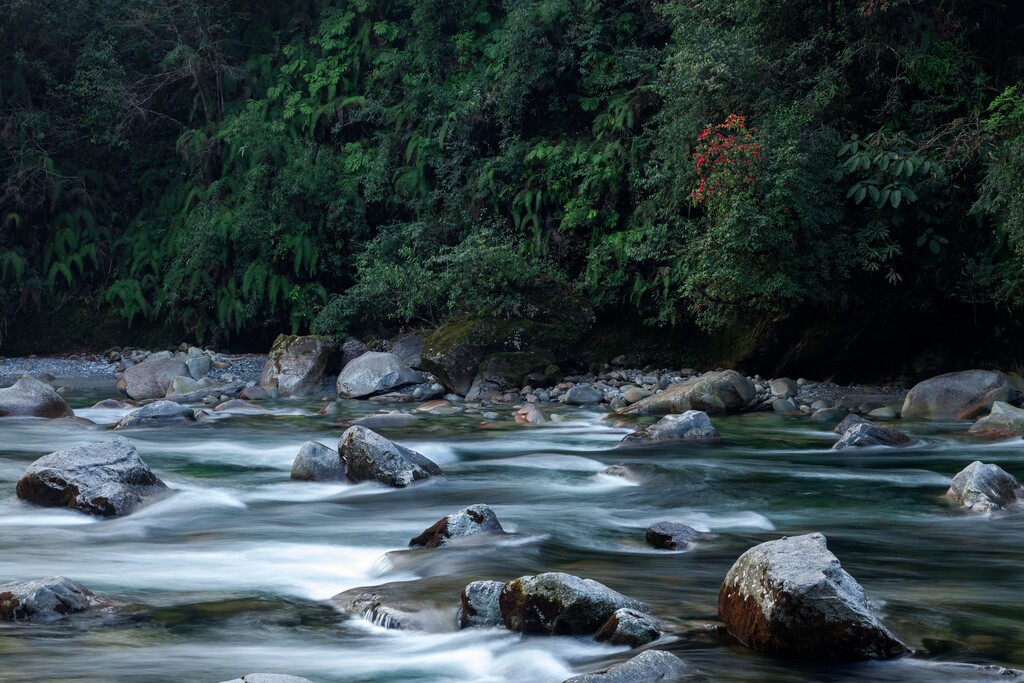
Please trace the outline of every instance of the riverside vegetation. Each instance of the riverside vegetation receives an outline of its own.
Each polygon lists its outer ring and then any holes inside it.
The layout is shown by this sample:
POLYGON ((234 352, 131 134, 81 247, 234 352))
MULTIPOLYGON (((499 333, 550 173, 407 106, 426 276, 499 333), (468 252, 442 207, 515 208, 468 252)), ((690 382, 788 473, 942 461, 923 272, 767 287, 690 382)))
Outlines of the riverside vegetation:
MULTIPOLYGON (((263 351, 280 330, 368 336, 470 318, 532 318, 546 301, 578 300, 595 309, 599 321, 627 320, 638 346, 643 324, 671 330, 667 338, 693 341, 710 332, 716 344, 700 361, 732 363, 758 354, 778 360, 841 358, 866 365, 884 352, 886 373, 921 354, 978 350, 1012 360, 1020 330, 1012 311, 1022 301, 1024 99, 1020 4, 958 0, 705 1, 481 0, 435 3, 388 1, 89 0, 56 6, 37 0, 11 0, 0 23, 0 208, 0 332, 9 354, 148 339, 244 344, 263 351)), ((651 348, 683 364, 690 349, 664 343, 651 348)))

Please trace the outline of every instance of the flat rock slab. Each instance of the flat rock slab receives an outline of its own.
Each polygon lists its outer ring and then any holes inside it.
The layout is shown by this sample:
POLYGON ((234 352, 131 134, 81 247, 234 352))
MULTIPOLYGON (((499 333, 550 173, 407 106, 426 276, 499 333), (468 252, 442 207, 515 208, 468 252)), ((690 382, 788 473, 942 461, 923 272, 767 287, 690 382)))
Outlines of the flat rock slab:
POLYGON ((711 372, 668 387, 665 391, 661 392, 618 411, 618 415, 641 414, 664 414, 683 413, 689 410, 697 410, 712 414, 737 412, 747 407, 756 395, 756 390, 751 380, 735 371, 728 370, 721 372, 711 372))
POLYGON ((409 545, 427 548, 443 547, 453 540, 483 534, 504 534, 505 532, 492 509, 488 506, 483 504, 476 504, 442 518, 415 538, 411 539, 409 545))
POLYGON ((1001 510, 1016 505, 1024 500, 1024 488, 1017 479, 995 464, 986 464, 979 461, 975 461, 954 477, 946 496, 960 504, 963 508, 975 512, 991 512, 1001 510))
POLYGON ((31 417, 54 418, 71 417, 75 414, 62 397, 50 385, 30 377, 23 377, 9 387, 0 389, 0 417, 31 417))
POLYGON ((386 583, 377 586, 356 588, 337 594, 330 600, 330 604, 340 611, 389 629, 417 631, 434 633, 451 632, 458 629, 456 596, 458 590, 453 584, 451 579, 439 577, 410 581, 386 583))
POLYGON ((42 457, 30 465, 17 484, 17 497, 29 502, 46 507, 66 507, 99 516, 121 516, 129 513, 148 500, 166 495, 167 487, 142 460, 133 444, 120 436, 112 440, 55 452, 42 457))
POLYGON ((402 488, 416 481, 443 475, 441 468, 421 454, 392 442, 367 428, 357 425, 346 430, 339 441, 338 452, 345 464, 345 475, 353 482, 373 481, 397 488, 402 488))
POLYGON ((720 589, 718 615, 730 633, 746 646, 773 654, 814 659, 852 661, 868 659, 885 659, 909 653, 910 649, 883 626, 871 612, 870 605, 862 587, 841 566, 838 559, 827 549, 825 537, 817 532, 763 543, 745 552, 730 569, 720 589))
POLYGON ((924 381, 914 386, 907 395, 901 413, 903 419, 948 420, 959 420, 968 419, 990 409, 996 401, 1007 401, 1010 393, 1009 379, 1003 373, 983 370, 971 370, 940 375, 924 381))
POLYGON ((114 429, 119 430, 158 427, 192 424, 196 422, 195 411, 191 408, 173 401, 162 400, 149 404, 126 415, 115 425, 114 429))
POLYGON ((575 676, 566 680, 562 683, 655 683, 665 681, 678 681, 690 671, 686 664, 672 653, 656 650, 647 650, 621 664, 615 665, 607 669, 593 673, 575 676))
POLYGON ((337 396, 344 398, 361 398, 391 391, 404 386, 423 383, 425 379, 423 374, 412 369, 406 365, 394 354, 377 352, 367 352, 354 359, 345 366, 339 375, 336 386, 337 396))
POLYGON ((39 580, 7 583, 0 585, 0 621, 9 621, 34 619, 41 620, 52 620, 61 618, 69 614, 83 612, 93 609, 109 606, 111 603, 105 599, 97 596, 83 586, 64 577, 55 577, 39 580))

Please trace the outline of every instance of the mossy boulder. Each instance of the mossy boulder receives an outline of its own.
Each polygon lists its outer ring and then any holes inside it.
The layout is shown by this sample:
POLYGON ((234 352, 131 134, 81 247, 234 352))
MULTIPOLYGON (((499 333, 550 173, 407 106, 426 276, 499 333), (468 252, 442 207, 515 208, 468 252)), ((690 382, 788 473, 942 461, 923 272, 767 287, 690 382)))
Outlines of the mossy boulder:
POLYGON ((426 338, 422 353, 423 368, 432 373, 450 390, 463 396, 468 393, 485 359, 492 354, 527 352, 523 355, 496 359, 493 370, 496 376, 511 377, 519 383, 525 375, 565 358, 573 351, 576 344, 586 336, 594 321, 593 310, 582 301, 573 301, 555 310, 541 311, 533 318, 502 319, 496 318, 481 318, 451 322, 434 331, 426 338), (520 376, 520 369, 540 358, 529 353, 542 350, 549 354, 546 362, 530 368, 520 376))

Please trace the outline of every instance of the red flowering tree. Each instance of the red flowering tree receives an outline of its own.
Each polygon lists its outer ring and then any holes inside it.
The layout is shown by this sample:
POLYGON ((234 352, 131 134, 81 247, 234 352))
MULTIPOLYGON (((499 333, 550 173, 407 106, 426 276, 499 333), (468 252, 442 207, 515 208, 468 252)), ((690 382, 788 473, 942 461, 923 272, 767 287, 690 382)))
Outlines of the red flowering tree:
POLYGON ((764 160, 759 143, 754 141, 754 129, 747 127, 745 116, 730 114, 724 123, 706 126, 698 137, 697 149, 693 155, 699 186, 690 194, 693 204, 705 206, 710 214, 726 212, 739 200, 752 197, 757 179, 762 169, 764 160))

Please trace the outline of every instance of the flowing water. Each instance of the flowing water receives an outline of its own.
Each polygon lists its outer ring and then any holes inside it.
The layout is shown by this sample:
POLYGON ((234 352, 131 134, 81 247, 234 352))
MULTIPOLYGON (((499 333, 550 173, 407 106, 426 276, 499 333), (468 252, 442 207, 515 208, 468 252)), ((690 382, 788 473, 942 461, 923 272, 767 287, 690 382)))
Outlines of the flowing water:
MULTIPOLYGON (((177 492, 122 519, 98 520, 74 512, 33 507, 15 498, 15 483, 29 463, 47 452, 109 438, 108 432, 35 420, 0 423, 0 582, 64 575, 126 606, 116 614, 73 616, 57 622, 0 624, 0 681, 224 681, 255 670, 287 673, 325 682, 553 682, 626 659, 628 651, 584 638, 523 636, 494 628, 428 634, 390 630, 334 611, 325 600, 352 587, 432 578, 423 599, 437 608, 442 621, 452 622, 462 586, 474 579, 502 579, 556 570, 591 578, 648 603, 671 627, 655 647, 674 652, 696 669, 695 681, 980 681, 993 674, 952 662, 1024 667, 1024 513, 987 517, 962 514, 941 499, 951 476, 975 459, 998 463, 1018 477, 1024 475, 1024 441, 982 442, 968 438, 963 425, 903 424, 917 442, 906 449, 829 452, 836 435, 805 418, 755 415, 716 418, 720 443, 617 447, 626 430, 613 428, 595 412, 565 410, 569 422, 536 427, 484 422, 479 414, 422 419, 415 427, 380 432, 438 462, 447 476, 398 491, 370 484, 315 484, 289 481, 291 462, 303 442, 312 439, 333 446, 344 428, 314 413, 322 403, 280 402, 261 414, 219 414, 210 424, 126 432, 153 470, 177 492), (714 628, 720 582, 738 555, 759 542, 813 531, 823 532, 846 570, 858 579, 890 628, 919 652, 896 662, 826 665, 765 656, 729 641, 714 628), (489 503, 511 536, 433 550, 408 550, 408 540, 441 517, 473 503, 489 503), (643 540, 646 526, 661 520, 681 521, 718 537, 686 553, 654 550, 643 540), (600 473, 606 466, 626 462, 636 481, 600 473)), ((73 402, 78 415, 107 425, 127 411, 86 409, 96 395, 73 402)), ((380 406, 341 404, 342 417, 353 417, 380 406)))

